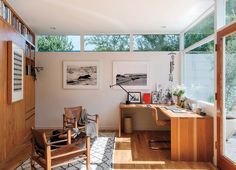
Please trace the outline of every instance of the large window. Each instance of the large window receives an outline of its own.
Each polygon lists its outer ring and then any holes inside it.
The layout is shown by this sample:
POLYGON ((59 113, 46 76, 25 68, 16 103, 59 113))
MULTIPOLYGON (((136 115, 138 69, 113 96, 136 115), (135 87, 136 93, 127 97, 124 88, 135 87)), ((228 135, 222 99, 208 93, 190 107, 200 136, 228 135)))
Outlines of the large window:
POLYGON ((85 35, 84 38, 84 51, 93 51, 97 52, 114 51, 129 51, 130 49, 130 36, 128 35, 85 35))
POLYGON ((236 21, 236 0, 226 0, 226 24, 228 24, 234 21, 236 21))
MULTIPOLYGON (((236 116, 236 33, 230 35, 225 38, 225 61, 225 108, 227 111, 228 112, 233 112, 236 116)), ((236 163, 236 159, 235 157, 235 161, 236 163)))
POLYGON ((179 35, 173 34, 175 35, 161 34, 149 34, 145 35, 134 35, 134 51, 179 51, 179 35))
POLYGON ((185 48, 186 48, 205 38, 213 34, 214 32, 214 12, 207 17, 201 21, 188 31, 184 34, 184 39, 185 43, 184 44, 185 48))
POLYGON ((67 52, 76 51, 80 51, 80 36, 64 36, 56 35, 58 36, 50 35, 43 35, 41 36, 37 36, 37 48, 39 52, 67 52))
POLYGON ((186 87, 186 93, 187 97, 193 98, 199 100, 206 101, 212 103, 214 102, 214 66, 215 62, 214 55, 214 41, 211 41, 190 51, 186 53, 185 53, 184 78, 184 83, 186 87))

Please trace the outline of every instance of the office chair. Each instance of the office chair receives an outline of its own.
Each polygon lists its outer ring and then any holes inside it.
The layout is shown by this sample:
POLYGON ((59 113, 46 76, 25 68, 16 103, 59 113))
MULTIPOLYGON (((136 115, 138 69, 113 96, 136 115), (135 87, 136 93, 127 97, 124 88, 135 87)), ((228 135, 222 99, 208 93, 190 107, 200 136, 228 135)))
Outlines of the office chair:
MULTIPOLYGON (((149 141, 149 147, 154 150, 157 150, 170 149, 170 139, 166 139, 158 140, 152 139, 150 140, 149 141), (160 144, 167 144, 167 146, 159 146, 157 145, 160 144), (156 144, 157 146, 152 146, 156 144)), ((156 126, 159 127, 170 127, 170 120, 160 120, 158 115, 158 111, 156 107, 152 106, 150 106, 151 111, 152 113, 152 117, 155 122, 156 126)))

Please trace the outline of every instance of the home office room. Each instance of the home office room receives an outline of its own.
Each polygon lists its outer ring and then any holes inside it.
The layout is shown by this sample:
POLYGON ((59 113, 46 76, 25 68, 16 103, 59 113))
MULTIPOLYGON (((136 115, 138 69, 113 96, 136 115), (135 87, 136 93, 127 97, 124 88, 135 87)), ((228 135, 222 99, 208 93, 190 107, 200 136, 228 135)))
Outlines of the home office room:
POLYGON ((115 0, 86 1, 78 0, 48 0, 28 1, 0 0, 0 127, 0 169, 8 170, 41 169, 70 169, 173 169, 232 170, 236 169, 236 71, 235 67, 236 59, 236 0, 152 0, 148 1, 142 0, 119 1, 115 0))

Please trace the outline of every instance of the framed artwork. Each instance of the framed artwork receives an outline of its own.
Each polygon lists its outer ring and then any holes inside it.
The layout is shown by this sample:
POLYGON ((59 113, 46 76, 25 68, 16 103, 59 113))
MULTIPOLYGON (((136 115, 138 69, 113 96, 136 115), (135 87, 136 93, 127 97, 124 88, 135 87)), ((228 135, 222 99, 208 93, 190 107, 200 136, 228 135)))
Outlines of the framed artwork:
POLYGON ((153 91, 151 94, 151 99, 153 104, 159 104, 160 102, 160 95, 157 91, 153 91))
POLYGON ((99 62, 95 61, 64 61, 63 64, 63 88, 68 89, 98 89, 99 87, 99 62))
POLYGON ((150 82, 149 67, 149 63, 144 61, 114 61, 113 64, 113 84, 120 84, 125 87, 123 88, 130 89, 147 89, 151 86, 149 86, 150 82))
POLYGON ((8 104, 11 104, 18 101, 22 100, 24 95, 24 78, 23 80, 24 72, 24 50, 20 47, 11 41, 9 41, 7 42, 8 50, 8 78, 7 76, 8 82, 8 104))
POLYGON ((141 103, 141 92, 128 92, 128 96, 126 97, 128 97, 128 101, 131 103, 138 103, 136 104, 141 103))

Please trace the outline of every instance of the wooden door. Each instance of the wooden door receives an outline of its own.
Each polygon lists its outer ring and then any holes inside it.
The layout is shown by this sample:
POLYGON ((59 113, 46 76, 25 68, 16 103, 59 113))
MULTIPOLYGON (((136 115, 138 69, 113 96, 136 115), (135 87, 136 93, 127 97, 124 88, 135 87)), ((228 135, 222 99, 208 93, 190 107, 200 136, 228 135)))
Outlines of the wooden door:
POLYGON ((236 23, 226 27, 217 33, 217 98, 216 96, 217 102, 217 161, 218 167, 223 170, 231 170, 236 169, 236 23))

